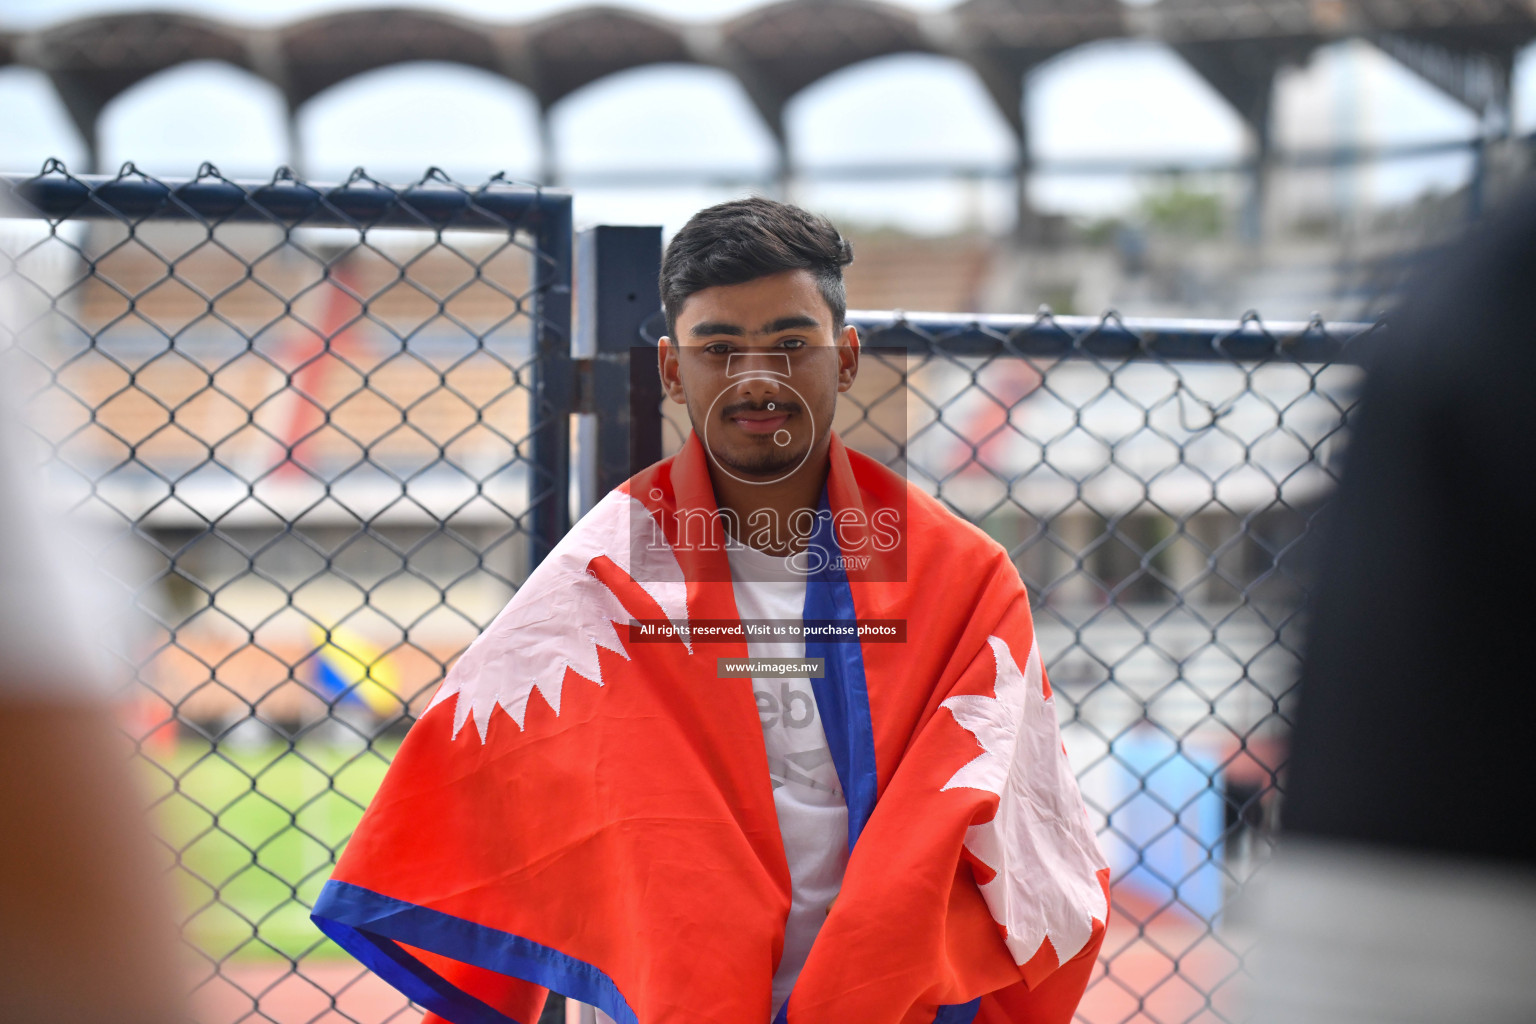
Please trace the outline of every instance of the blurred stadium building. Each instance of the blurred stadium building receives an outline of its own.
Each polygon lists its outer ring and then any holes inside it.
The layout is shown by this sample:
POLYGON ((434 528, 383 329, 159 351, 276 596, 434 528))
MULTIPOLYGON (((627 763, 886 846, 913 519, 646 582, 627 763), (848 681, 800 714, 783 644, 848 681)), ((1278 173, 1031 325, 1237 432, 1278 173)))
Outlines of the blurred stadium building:
POLYGON ((525 90, 537 107, 539 151, 529 175, 546 184, 588 188, 752 188, 812 199, 819 183, 968 182, 971 230, 948 240, 870 238, 866 248, 880 268, 855 273, 855 302, 868 308, 1027 311, 1044 302, 1060 313, 1131 307, 1145 315, 1228 314, 1236 303, 1285 315, 1374 316, 1391 300, 1415 254, 1440 243, 1526 165, 1526 145, 1511 138, 1516 57, 1536 36, 1536 14, 1521 0, 1157 0, 976 0, 924 11, 864 0, 768 3, 714 23, 671 19, 635 9, 575 8, 516 24, 425 9, 347 9, 267 27, 162 11, 87 17, 0 35, 0 62, 46 73, 82 141, 86 172, 103 170, 101 120, 109 105, 147 79, 190 62, 221 62, 270 84, 285 105, 288 162, 310 176, 297 114, 315 98, 370 71, 437 61, 481 70, 525 90), (1237 157, 1114 154, 1062 159, 1040 158, 1028 90, 1036 71, 1114 39, 1156 43, 1175 55, 1234 113, 1247 139, 1237 157), (735 80, 775 150, 762 174, 656 166, 567 171, 556 157, 550 113, 585 88, 637 69, 681 65, 716 69, 735 80), (940 150, 904 163, 853 153, 840 165, 807 166, 794 151, 786 116, 796 99, 840 72, 903 53, 929 55, 967 68, 1012 140, 1013 158, 987 162, 940 150), (1464 136, 1378 143, 1361 126, 1364 85, 1344 80, 1288 125, 1285 145, 1277 141, 1277 81, 1317 53, 1352 39, 1370 45, 1431 84, 1471 116, 1464 136), (1378 210, 1358 194, 1371 168, 1461 160, 1464 183, 1455 193, 1378 210), (1043 183, 1118 178, 1145 193, 1137 208, 1090 223, 1062 216, 1036 197, 1043 183))

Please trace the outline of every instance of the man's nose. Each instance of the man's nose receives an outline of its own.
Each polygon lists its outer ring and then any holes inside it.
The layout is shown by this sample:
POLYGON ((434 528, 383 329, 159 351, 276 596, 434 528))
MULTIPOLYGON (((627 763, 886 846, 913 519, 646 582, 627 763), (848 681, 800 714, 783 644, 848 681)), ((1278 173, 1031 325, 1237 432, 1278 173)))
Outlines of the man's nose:
POLYGON ((741 399, 749 400, 759 404, 778 396, 782 389, 782 380, 776 375, 765 373, 753 373, 736 379, 732 384, 735 394, 741 399))
POLYGON ((787 353, 770 351, 755 352, 749 351, 732 354, 728 360, 727 375, 732 378, 748 376, 762 376, 787 380, 790 375, 789 357, 787 353))

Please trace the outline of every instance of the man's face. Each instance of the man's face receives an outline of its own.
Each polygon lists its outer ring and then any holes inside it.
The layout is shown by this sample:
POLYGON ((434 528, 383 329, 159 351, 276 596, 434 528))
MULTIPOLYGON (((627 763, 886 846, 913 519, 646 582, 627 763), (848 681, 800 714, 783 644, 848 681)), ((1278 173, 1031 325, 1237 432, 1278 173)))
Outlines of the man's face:
POLYGON ((672 400, 687 405, 692 425, 718 468, 745 482, 769 485, 786 479, 803 465, 815 463, 829 440, 837 394, 850 388, 857 370, 858 338, 851 326, 835 332, 832 313, 809 270, 790 270, 736 285, 710 287, 687 298, 675 321, 676 338, 663 339, 660 357, 664 387, 672 400))

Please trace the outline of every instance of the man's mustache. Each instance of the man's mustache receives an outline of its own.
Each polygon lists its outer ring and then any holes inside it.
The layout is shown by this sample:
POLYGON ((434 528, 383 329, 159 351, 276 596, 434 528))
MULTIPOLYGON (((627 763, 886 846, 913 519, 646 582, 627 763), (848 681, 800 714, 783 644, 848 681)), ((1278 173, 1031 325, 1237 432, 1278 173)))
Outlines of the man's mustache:
POLYGON ((723 409, 721 415, 723 419, 730 419, 743 413, 752 412, 780 414, 796 413, 804 411, 798 403, 777 399, 757 404, 750 401, 739 402, 729 405, 723 409), (773 407, 769 410, 770 403, 773 407))

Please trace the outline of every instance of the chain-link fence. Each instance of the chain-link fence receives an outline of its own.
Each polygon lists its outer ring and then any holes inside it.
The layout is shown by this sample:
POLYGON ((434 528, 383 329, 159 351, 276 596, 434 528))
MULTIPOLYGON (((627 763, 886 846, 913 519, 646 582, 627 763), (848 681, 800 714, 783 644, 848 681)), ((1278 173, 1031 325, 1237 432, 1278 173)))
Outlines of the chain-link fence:
POLYGON ((1360 325, 1170 322, 1050 317, 982 318, 853 314, 867 345, 897 345, 904 354, 864 365, 839 429, 851 444, 905 466, 908 478, 1009 547, 1028 589, 1070 756, 1112 871, 1112 917, 1098 972, 1079 1011, 1082 1020, 1180 1022, 1242 1019, 1242 969, 1253 940, 1236 897, 1271 849, 1309 574, 1307 540, 1336 475, 1345 420, 1359 381, 1348 344, 1370 330, 1360 325), (904 424, 886 411, 904 407, 904 424))
MULTIPOLYGON (((1242 1020, 1243 968, 1254 941, 1239 896, 1272 849, 1302 639, 1312 537, 1338 471, 1346 424, 1376 324, 1270 323, 1251 313, 1234 322, 1143 320, 1122 317, 988 316, 851 311, 865 352, 854 387, 840 401, 834 428, 850 446, 881 459, 1008 547, 1026 585, 1071 760, 1112 870, 1112 921, 1095 977, 1078 1013, 1081 1020, 1178 1022, 1242 1020)), ((681 405, 655 405, 661 454, 680 449, 689 426, 681 405)), ((653 319, 640 333, 649 344, 662 326, 653 319)))
MULTIPOLYGON (((496 182, 468 189, 435 175, 404 188, 356 177, 342 185, 236 184, 208 169, 193 182, 163 184, 133 172, 85 181, 52 166, 37 178, 4 178, 8 347, 4 367, 30 397, 48 472, 90 528, 96 563, 130 596, 138 618, 118 652, 130 675, 127 722, 185 908, 184 936, 198 958, 197 1018, 205 1022, 416 1019, 417 1012, 312 929, 307 911, 408 726, 451 663, 569 525, 570 512, 681 440, 675 413, 659 406, 653 356, 633 346, 642 324, 654 325, 659 230, 598 228, 573 245, 568 195, 496 182), (578 267, 579 330, 571 334, 573 265, 578 267)), ((1364 327, 1027 318, 854 315, 871 351, 836 423, 847 443, 884 459, 1008 545, 1029 587, 1072 758, 1114 870, 1115 920, 1081 1018, 1091 1021, 1229 1019, 1248 939, 1232 898, 1267 849, 1307 579, 1298 554, 1327 492, 1357 376, 1350 345, 1364 327)))

